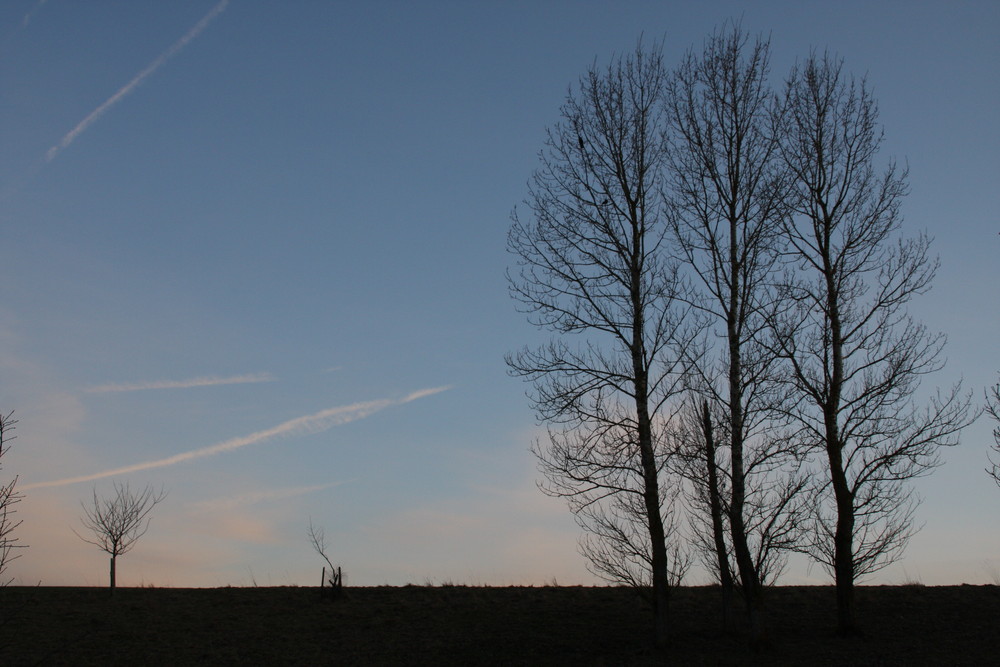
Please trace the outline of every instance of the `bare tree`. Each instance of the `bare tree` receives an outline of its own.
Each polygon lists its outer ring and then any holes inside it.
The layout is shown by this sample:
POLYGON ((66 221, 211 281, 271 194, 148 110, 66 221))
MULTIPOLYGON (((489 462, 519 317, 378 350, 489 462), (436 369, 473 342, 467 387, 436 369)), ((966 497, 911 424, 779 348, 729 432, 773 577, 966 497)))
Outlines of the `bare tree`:
MULTIPOLYGON (((618 493, 599 503, 593 503, 579 509, 575 514, 578 524, 586 531, 580 543, 580 551, 588 560, 588 568, 592 573, 610 583, 632 586, 642 592, 652 592, 652 554, 643 499, 641 495, 634 493, 618 493)), ((662 484, 660 504, 666 542, 668 546, 668 582, 670 587, 680 586, 692 564, 692 557, 681 535, 682 486, 662 484)))
MULTIPOLYGON (((13 516, 16 511, 15 505, 21 501, 24 495, 15 489, 19 477, 15 475, 11 481, 4 485, 0 486, 0 587, 4 587, 10 584, 13 578, 7 578, 6 573, 8 567, 11 562, 21 555, 15 551, 26 546, 17 544, 19 538, 12 536, 13 531, 21 525, 22 520, 15 520, 13 516)), ((10 435, 17 423, 12 411, 6 415, 0 414, 0 462, 9 449, 9 444, 16 436, 10 435)))
POLYGON ((791 412, 807 437, 824 451, 826 472, 805 550, 836 577, 839 631, 849 633, 856 630, 853 596, 854 581, 897 560, 913 531, 914 498, 906 482, 939 465, 938 448, 957 444, 957 432, 969 422, 969 400, 961 397, 958 385, 919 408, 913 400, 922 376, 940 369, 944 335, 931 333, 906 313, 908 301, 929 289, 938 264, 927 256, 930 242, 926 235, 899 239, 901 198, 907 193, 906 171, 891 163, 879 174, 872 164, 882 142, 876 105, 864 80, 857 82, 844 76, 840 60, 813 54, 788 77, 780 135, 782 159, 792 174, 791 214, 785 227, 791 268, 782 287, 785 306, 773 320, 776 345, 800 400, 791 412))
POLYGON ((95 487, 92 502, 88 504, 80 503, 84 513, 81 519, 83 525, 93 536, 93 540, 76 533, 82 540, 99 548, 110 555, 110 591, 113 596, 116 586, 116 558, 131 550, 139 539, 147 532, 153 508, 167 496, 163 491, 155 492, 149 485, 140 492, 133 492, 127 483, 123 484, 114 482, 114 495, 110 498, 100 498, 95 487))
POLYGON ((776 378, 776 357, 759 337, 776 295, 771 287, 781 249, 781 220, 784 214, 785 177, 772 128, 773 97, 767 83, 770 43, 759 38, 752 42, 737 24, 712 34, 700 55, 690 51, 675 73, 669 97, 670 163, 669 214, 677 249, 699 289, 694 305, 712 320, 714 340, 721 341, 714 361, 694 365, 699 377, 694 382, 713 406, 719 406, 728 452, 726 478, 729 535, 750 622, 752 641, 757 645, 767 642, 762 585, 783 568, 786 550, 794 544, 801 510, 803 480, 797 473, 801 454, 794 439, 787 434, 779 408, 785 397, 776 378))
MULTIPOLYGON (((1000 455, 1000 381, 986 391, 986 405, 985 409, 987 413, 997 424, 993 431, 994 444, 992 448, 996 454, 1000 455)), ((991 467, 985 470, 1000 487, 1000 457, 995 461, 990 459, 991 467)))
POLYGON ((323 527, 315 527, 310 518, 307 533, 309 541, 314 550, 322 557, 329 567, 330 579, 326 578, 326 569, 324 568, 321 583, 321 597, 331 596, 335 598, 341 594, 343 582, 341 569, 334 566, 328 555, 328 545, 323 527))
POLYGON ((325 537, 325 530, 321 527, 314 527, 310 517, 307 533, 308 538, 311 546, 324 560, 330 567, 331 573, 335 568, 327 553, 329 546, 325 537))
MULTIPOLYGON (((670 569, 667 533, 662 512, 663 430, 668 422, 669 399, 678 391, 682 368, 673 346, 685 335, 684 313, 678 307, 676 269, 664 260, 665 225, 660 194, 665 156, 661 114, 667 76, 659 48, 644 52, 640 44, 632 55, 619 57, 604 71, 593 66, 561 108, 562 122, 551 128, 528 194, 529 220, 514 213, 507 248, 517 258, 518 270, 508 274, 511 292, 533 323, 558 335, 550 344, 507 356, 511 373, 533 382, 529 395, 540 418, 550 424, 548 443, 536 443, 534 450, 547 481, 542 490, 569 499, 570 507, 599 540, 623 508, 640 509, 648 546, 634 551, 647 555, 653 592, 655 639, 661 646, 667 641, 670 569)), ((638 535, 630 535, 618 543, 630 549, 638 535)))

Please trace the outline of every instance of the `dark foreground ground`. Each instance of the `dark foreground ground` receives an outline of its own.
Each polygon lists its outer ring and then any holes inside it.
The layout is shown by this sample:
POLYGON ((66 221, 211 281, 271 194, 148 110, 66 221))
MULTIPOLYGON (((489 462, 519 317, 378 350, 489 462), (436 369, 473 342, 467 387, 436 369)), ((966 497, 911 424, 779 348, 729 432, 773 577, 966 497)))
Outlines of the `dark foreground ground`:
POLYGON ((834 592, 828 587, 779 587, 768 592, 772 649, 760 655, 750 652, 742 623, 730 634, 718 632, 718 590, 710 588, 677 589, 671 605, 675 628, 672 647, 663 653, 654 650, 649 639, 650 611, 631 589, 570 587, 500 588, 407 586, 347 589, 341 601, 320 601, 317 588, 120 589, 113 600, 100 588, 13 587, 0 590, 0 611, 7 620, 0 629, 0 665, 151 665, 408 664, 587 665, 652 664, 699 665, 732 664, 843 665, 1000 665, 1000 586, 924 587, 920 586, 868 587, 858 590, 859 610, 867 628, 867 636, 844 640, 832 633, 834 592))

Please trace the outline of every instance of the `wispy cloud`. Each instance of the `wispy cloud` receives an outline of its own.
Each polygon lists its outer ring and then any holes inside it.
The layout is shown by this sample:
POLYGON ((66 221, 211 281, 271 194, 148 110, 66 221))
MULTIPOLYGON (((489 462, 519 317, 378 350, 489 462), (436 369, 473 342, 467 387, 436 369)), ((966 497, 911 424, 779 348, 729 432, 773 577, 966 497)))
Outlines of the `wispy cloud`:
POLYGON ((227 511, 263 502, 279 500, 302 496, 331 488, 347 482, 337 482, 319 485, 276 489, 192 503, 191 507, 200 512, 227 511))
POLYGON ((437 387, 424 389, 413 392, 399 401, 401 403, 407 403, 446 391, 451 389, 454 385, 446 385, 437 387))
POLYGON ((132 383, 114 383, 87 387, 84 392, 91 393, 102 393, 125 392, 164 389, 177 389, 194 388, 223 385, 269 382, 276 380, 270 373, 258 373, 229 377, 223 377, 207 376, 175 381, 152 381, 132 383))
POLYGON ((63 150, 69 146, 74 140, 110 109, 128 95, 146 79, 194 39, 210 24, 213 19, 226 9, 229 0, 221 0, 196 24, 192 28, 124 86, 93 111, 64 136, 60 142, 49 149, 46 154, 45 161, 50 162, 63 150))
POLYGON ((394 405, 400 405, 448 390, 450 385, 416 391, 401 399, 381 399, 330 408, 316 413, 289 420, 274 427, 243 436, 226 440, 210 446, 177 454, 166 458, 143 462, 86 475, 24 485, 21 490, 62 486, 174 465, 235 450, 250 445, 283 438, 316 434, 334 427, 362 419, 394 405))
POLYGON ((34 14, 46 4, 47 0, 38 0, 35 4, 23 17, 21 27, 23 28, 27 27, 30 21, 34 14))

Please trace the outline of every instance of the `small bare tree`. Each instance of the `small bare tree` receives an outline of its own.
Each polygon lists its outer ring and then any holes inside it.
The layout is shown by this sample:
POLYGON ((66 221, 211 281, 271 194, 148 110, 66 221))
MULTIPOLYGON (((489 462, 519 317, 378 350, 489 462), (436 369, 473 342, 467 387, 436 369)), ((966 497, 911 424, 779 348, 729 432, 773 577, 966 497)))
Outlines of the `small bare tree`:
MULTIPOLYGON (((330 578, 329 582, 334 596, 338 595, 341 589, 342 583, 342 576, 340 568, 335 567, 328 555, 328 545, 323 527, 315 527, 310 518, 307 533, 310 544, 317 553, 322 557, 329 567, 330 574, 330 578)), ((321 589, 325 589, 326 582, 327 584, 325 567, 321 583, 321 589)), ((321 590, 321 594, 325 595, 325 591, 321 590)))
POLYGON ((131 550, 139 539, 147 532, 153 508, 167 496, 163 491, 155 492, 149 485, 140 492, 133 492, 127 483, 122 484, 115 482, 114 487, 114 495, 110 498, 98 497, 96 487, 93 491, 92 503, 88 504, 80 503, 84 513, 81 519, 83 525, 93 536, 92 540, 75 532, 83 541, 96 546, 110 555, 110 591, 113 596, 116 586, 116 558, 131 550))
MULTIPOLYGON (((986 391, 986 412, 997 424, 993 431, 994 444, 991 448, 1000 456, 1000 381, 986 391)), ((1000 458, 994 460, 990 458, 991 467, 986 469, 988 473, 994 480, 1000 487, 1000 458)))
POLYGON ((310 518, 307 533, 310 544, 313 548, 324 560, 329 566, 332 571, 335 568, 327 553, 328 545, 323 527, 315 527, 310 518))
MULTIPOLYGON (((15 550, 27 546, 16 544, 18 538, 12 536, 13 531, 23 522, 14 519, 13 514, 17 511, 14 507, 24 496, 15 489, 19 476, 15 476, 11 481, 4 485, 0 486, 0 587, 7 586, 14 579, 5 577, 8 565, 20 555, 15 550)), ((6 415, 0 414, 0 461, 9 448, 9 442, 15 438, 11 433, 18 421, 12 418, 13 411, 6 415)))

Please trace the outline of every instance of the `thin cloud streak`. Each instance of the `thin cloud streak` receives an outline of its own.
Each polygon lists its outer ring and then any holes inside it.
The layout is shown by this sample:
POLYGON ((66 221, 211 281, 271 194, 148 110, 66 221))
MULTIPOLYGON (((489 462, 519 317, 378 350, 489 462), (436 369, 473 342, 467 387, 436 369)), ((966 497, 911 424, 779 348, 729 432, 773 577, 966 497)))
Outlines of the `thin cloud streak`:
POLYGON ((138 463, 92 474, 24 485, 21 490, 63 486, 175 465, 202 458, 232 451, 246 446, 280 438, 317 434, 336 426, 342 425, 365 418, 393 405, 400 405, 447 390, 449 386, 414 391, 402 400, 382 399, 336 407, 286 421, 274 427, 243 436, 234 438, 203 448, 180 453, 166 458, 138 463))
POLYGON ((213 386, 236 384, 271 382, 276 380, 270 373, 257 373, 223 378, 212 376, 208 376, 176 381, 154 381, 134 383, 116 383, 87 387, 84 391, 88 393, 107 393, 141 391, 146 390, 195 388, 213 386))
POLYGON ((221 498, 192 503, 191 507, 200 512, 226 511, 267 501, 282 500, 309 494, 346 484, 345 480, 321 485, 276 489, 231 497, 221 498))
POLYGON ((45 161, 50 162, 63 150, 111 108, 127 96, 147 78, 201 33, 210 23, 217 16, 226 9, 229 0, 222 0, 193 27, 184 35, 131 80, 92 112, 68 133, 64 136, 60 142, 49 149, 46 154, 45 161))
POLYGON ((452 389, 453 385, 442 386, 415 391, 405 397, 399 401, 402 404, 407 403, 452 389))

